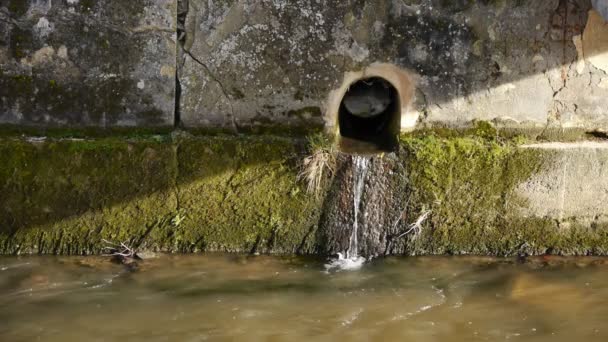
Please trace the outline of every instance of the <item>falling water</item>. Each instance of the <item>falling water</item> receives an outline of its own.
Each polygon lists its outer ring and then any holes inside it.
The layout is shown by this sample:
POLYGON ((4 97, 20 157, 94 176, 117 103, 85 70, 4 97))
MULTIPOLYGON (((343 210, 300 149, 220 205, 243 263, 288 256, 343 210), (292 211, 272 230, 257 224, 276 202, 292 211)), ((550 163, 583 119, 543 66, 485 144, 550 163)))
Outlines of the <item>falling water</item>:
POLYGON ((365 179, 369 168, 370 158, 362 156, 352 156, 352 173, 353 217, 352 226, 350 232, 349 243, 345 253, 338 253, 338 258, 332 260, 325 266, 327 271, 354 270, 359 269, 367 259, 359 255, 358 237, 359 225, 359 215, 362 198, 364 190, 365 179))
MULTIPOLYGON (((395 155, 387 155, 382 158, 367 156, 355 156, 347 154, 339 154, 337 159, 336 174, 326 197, 320 221, 319 238, 322 243, 322 252, 328 255, 337 255, 337 259, 332 258, 326 266, 328 270, 351 270, 358 269, 367 261, 376 256, 387 253, 388 238, 399 232, 401 228, 394 224, 396 220, 402 213, 403 204, 401 199, 406 192, 400 168, 402 164, 395 155)), ((391 246, 390 253, 400 253, 404 251, 391 246)))
POLYGON ((364 183, 370 159, 364 156, 353 156, 353 205, 354 217, 352 230, 349 242, 349 247, 346 254, 348 259, 358 259, 358 223, 359 225, 358 216, 364 187, 364 183))

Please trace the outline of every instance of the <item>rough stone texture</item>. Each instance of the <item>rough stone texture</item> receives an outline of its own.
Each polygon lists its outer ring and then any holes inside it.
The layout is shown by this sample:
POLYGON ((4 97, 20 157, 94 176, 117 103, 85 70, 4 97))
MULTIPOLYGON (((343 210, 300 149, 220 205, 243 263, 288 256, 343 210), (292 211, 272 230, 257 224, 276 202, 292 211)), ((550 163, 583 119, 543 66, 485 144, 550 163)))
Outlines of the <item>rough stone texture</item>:
POLYGON ((583 45, 585 57, 592 65, 608 74, 608 24, 596 11, 591 11, 590 13, 588 22, 583 35, 583 45))
MULTIPOLYGON (((171 136, 146 136, 135 138, 104 138, 92 140, 1 138, 0 143, 0 249, 0 254, 32 253, 86 254, 99 252, 104 245, 101 239, 126 242, 143 250, 175 252, 215 251, 332 254, 347 249, 352 224, 352 170, 347 156, 343 156, 336 176, 328 183, 327 196, 319 198, 306 194, 303 184, 297 181, 298 163, 304 152, 301 141, 267 136, 249 137, 194 137, 175 134, 171 136)), ((399 153, 372 157, 364 186, 360 210, 359 251, 366 255, 388 253, 403 254, 486 254, 499 255, 556 253, 608 255, 608 210, 606 206, 608 150, 607 146, 545 145, 519 148, 511 142, 499 142, 486 132, 480 131, 471 136, 454 136, 446 138, 433 134, 413 133, 401 139, 399 153), (418 239, 408 236, 397 238, 424 211, 431 211, 418 239)))
POLYGON ((392 63, 413 73, 417 79, 417 98, 415 110, 420 111, 422 124, 463 125, 473 120, 496 120, 499 125, 521 127, 580 127, 592 129, 608 129, 606 73, 591 62, 597 51, 589 48, 591 42, 581 39, 591 5, 589 0, 506 1, 383 0, 379 1, 283 1, 231 0, 219 1, 189 0, 185 18, 184 52, 178 63, 182 88, 181 115, 185 126, 211 126, 237 130, 241 128, 274 124, 314 126, 322 124, 333 125, 333 118, 321 116, 326 111, 328 93, 339 87, 346 72, 360 70, 375 62, 392 63))
POLYGON ((608 143, 602 142, 580 142, 576 143, 546 143, 523 146, 527 148, 541 149, 547 154, 554 154, 547 160, 547 165, 538 173, 518 187, 519 193, 528 200, 529 206, 524 213, 540 217, 548 217, 563 220, 575 218, 579 221, 608 222, 608 212, 606 204, 608 200, 608 143))
POLYGON ((0 138, 0 219, 0 254, 32 253, 84 254, 99 253, 104 244, 101 240, 124 241, 139 249, 175 252, 216 251, 246 252, 309 253, 314 251, 314 229, 318 220, 318 207, 316 199, 306 194, 297 180, 296 162, 300 144, 292 140, 272 137, 247 138, 147 136, 135 139, 109 138, 90 140, 0 138))
POLYGON ((131 0, 127 1, 107 0, 74 0, 62 1, 40 0, 0 0, 0 123, 46 126, 153 126, 172 125, 174 120, 175 92, 176 3, 172 0, 131 0))

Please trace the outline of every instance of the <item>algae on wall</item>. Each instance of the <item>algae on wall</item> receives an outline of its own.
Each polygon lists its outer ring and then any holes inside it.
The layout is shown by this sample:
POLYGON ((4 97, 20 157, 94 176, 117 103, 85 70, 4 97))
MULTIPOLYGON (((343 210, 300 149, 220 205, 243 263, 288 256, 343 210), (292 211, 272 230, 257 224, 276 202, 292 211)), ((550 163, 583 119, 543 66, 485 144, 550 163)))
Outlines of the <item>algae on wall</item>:
POLYGON ((125 242, 143 249, 187 252, 208 250, 225 251, 250 251, 294 253, 312 251, 312 240, 307 239, 315 225, 316 200, 305 194, 296 180, 297 149, 293 140, 278 138, 205 137, 158 141, 147 139, 104 138, 96 140, 50 140, 38 143, 8 138, 0 140, 0 185, 3 195, 0 199, 0 254, 31 253, 86 254, 100 252, 104 244, 101 239, 125 242))
MULTIPOLYGON (((297 179, 299 164, 304 156, 303 142, 296 138, 265 136, 192 136, 184 133, 162 136, 118 136, 84 140, 51 138, 39 140, 8 136, 0 140, 0 254, 37 253, 80 254, 99 253, 104 245, 102 239, 129 244, 144 249, 172 252, 216 251, 278 253, 307 253, 328 252, 318 228, 322 207, 321 199, 307 193, 297 179)), ((403 228, 425 210, 432 211, 418 239, 404 238, 391 241, 391 252, 398 254, 483 254, 500 255, 553 253, 568 254, 608 254, 608 227, 598 223, 588 224, 572 216, 558 221, 550 218, 527 216, 523 210, 529 204, 514 191, 522 183, 552 164, 553 152, 519 148, 516 140, 499 138, 496 132, 482 125, 472 132, 415 133, 401 137, 400 152, 388 159, 402 175, 403 184, 386 184, 385 189, 403 189, 393 194, 395 207, 387 209, 386 213, 401 213, 401 204, 408 202, 407 217, 398 228, 403 228)))
POLYGON ((406 137, 402 139, 402 151, 406 165, 411 192, 409 211, 416 212, 430 210, 431 215, 422 236, 410 246, 405 247, 408 253, 451 254, 511 254, 518 251, 509 250, 513 237, 509 237, 509 233, 515 227, 510 227, 509 217, 516 215, 518 206, 525 205, 514 193, 515 187, 533 174, 541 165, 542 158, 533 151, 519 149, 510 142, 500 143, 493 139, 476 136, 448 138, 443 138, 433 135, 418 137, 406 137))
POLYGON ((296 141, 282 138, 260 137, 251 139, 243 138, 216 138, 202 137, 179 142, 178 160, 180 173, 178 178, 180 206, 187 214, 189 218, 179 230, 184 234, 184 241, 200 241, 200 249, 244 252, 257 251, 261 252, 270 251, 288 253, 309 253, 313 251, 314 242, 310 233, 316 229, 318 210, 318 200, 307 194, 297 180, 297 165, 301 157, 295 145, 296 141))
POLYGON ((560 220, 550 217, 540 217, 532 215, 526 210, 530 204, 517 191, 520 184, 554 166, 554 161, 558 154, 550 150, 520 148, 517 139, 504 140, 491 130, 484 129, 484 125, 480 125, 473 135, 444 137, 434 134, 419 133, 401 138, 401 152, 405 165, 410 192, 408 212, 413 219, 421 211, 430 210, 431 214, 419 238, 399 241, 394 250, 410 255, 431 254, 472 254, 505 256, 516 255, 562 254, 567 255, 605 255, 608 251, 608 225, 595 222, 583 222, 582 217, 566 217, 560 220))
POLYGON ((29 142, 19 139, 4 138, 0 142, 0 185, 3 195, 0 199, 0 252, 10 254, 22 252, 33 253, 87 254, 100 251, 100 238, 116 241, 138 240, 159 220, 175 211, 176 199, 172 189, 176 173, 174 153, 171 145, 150 141, 131 142, 121 139, 112 138, 88 141, 63 140, 38 142, 29 142))

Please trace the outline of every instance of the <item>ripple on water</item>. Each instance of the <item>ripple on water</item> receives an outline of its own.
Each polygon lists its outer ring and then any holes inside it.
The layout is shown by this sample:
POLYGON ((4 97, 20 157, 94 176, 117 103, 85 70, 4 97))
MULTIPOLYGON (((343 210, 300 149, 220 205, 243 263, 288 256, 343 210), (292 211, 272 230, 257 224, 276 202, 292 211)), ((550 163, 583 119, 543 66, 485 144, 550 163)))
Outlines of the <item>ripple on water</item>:
POLYGON ((470 258, 392 258, 372 260, 355 272, 327 272, 322 260, 301 258, 257 257, 207 255, 203 256, 164 256, 144 262, 136 273, 126 272, 118 265, 106 263, 103 259, 91 260, 79 258, 0 258, 0 266, 8 268, 0 273, 0 340, 95 340, 102 336, 108 340, 184 340, 206 338, 216 340, 302 340, 378 340, 449 341, 524 339, 539 341, 606 340, 608 333, 604 328, 604 320, 608 315, 608 306, 599 304, 608 302, 608 266, 604 259, 534 259, 521 263, 506 259, 470 258))

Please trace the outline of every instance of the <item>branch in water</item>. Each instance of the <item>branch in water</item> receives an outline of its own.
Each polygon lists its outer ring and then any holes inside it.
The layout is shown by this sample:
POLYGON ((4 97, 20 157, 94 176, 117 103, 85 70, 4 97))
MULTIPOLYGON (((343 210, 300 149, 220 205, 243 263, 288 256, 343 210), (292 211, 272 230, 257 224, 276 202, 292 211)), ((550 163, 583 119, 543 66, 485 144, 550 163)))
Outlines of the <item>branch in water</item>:
POLYGON ((101 250, 109 251, 106 255, 125 258, 137 258, 137 253, 136 249, 130 247, 124 242, 119 243, 121 244, 116 244, 102 238, 102 242, 108 245, 101 250))

